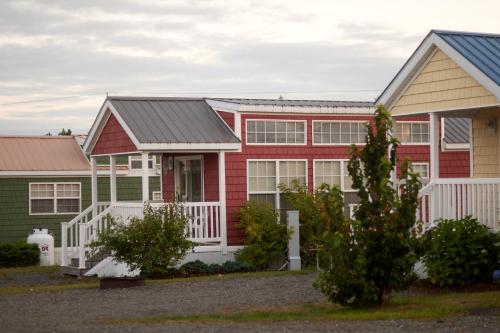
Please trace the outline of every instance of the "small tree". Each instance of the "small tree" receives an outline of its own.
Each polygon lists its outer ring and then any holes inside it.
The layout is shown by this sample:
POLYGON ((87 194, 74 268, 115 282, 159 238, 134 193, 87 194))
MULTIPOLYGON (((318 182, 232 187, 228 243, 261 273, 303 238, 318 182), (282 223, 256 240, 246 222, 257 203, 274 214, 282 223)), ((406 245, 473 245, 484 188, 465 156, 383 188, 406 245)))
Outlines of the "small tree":
POLYGON ((395 168, 398 141, 391 136, 392 121, 390 115, 383 106, 379 106, 375 113, 375 126, 368 125, 368 134, 366 138, 366 146, 361 150, 354 146, 352 148, 352 156, 348 164, 348 170, 353 182, 353 188, 357 190, 360 201, 354 215, 354 221, 339 220, 341 224, 337 229, 325 234, 324 244, 332 259, 332 266, 321 274, 315 286, 328 296, 330 301, 346 305, 362 305, 381 304, 393 290, 397 290, 407 287, 413 276, 413 268, 417 258, 414 251, 415 235, 411 232, 416 223, 416 210, 418 206, 418 192, 420 184, 416 174, 412 173, 410 164, 407 160, 401 166, 401 178, 405 180, 401 188, 401 197, 395 190, 391 181, 391 173, 395 168))
POLYGON ((127 263, 132 270, 140 269, 142 275, 153 277, 167 274, 186 254, 193 244, 188 238, 187 224, 189 217, 184 214, 182 205, 177 202, 155 209, 148 205, 144 208, 144 219, 132 218, 129 223, 119 222, 110 217, 108 219, 110 227, 99 235, 98 240, 90 244, 94 251, 104 248, 110 250, 117 261, 127 263))

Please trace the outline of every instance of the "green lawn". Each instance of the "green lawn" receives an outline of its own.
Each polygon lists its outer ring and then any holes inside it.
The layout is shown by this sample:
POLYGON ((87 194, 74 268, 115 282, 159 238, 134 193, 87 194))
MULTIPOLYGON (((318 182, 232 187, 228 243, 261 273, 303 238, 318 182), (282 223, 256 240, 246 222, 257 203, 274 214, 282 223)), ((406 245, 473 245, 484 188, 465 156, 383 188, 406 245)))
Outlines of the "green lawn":
POLYGON ((388 304, 380 307, 351 309, 332 304, 320 305, 306 305, 290 308, 272 308, 256 311, 232 312, 185 316, 158 316, 128 319, 115 319, 105 320, 106 324, 116 325, 125 324, 151 324, 171 322, 198 322, 202 323, 213 322, 249 322, 305 320, 309 321, 352 320, 386 320, 409 319, 423 319, 440 318, 452 315, 461 315, 467 313, 467 309, 474 308, 500 308, 500 292, 485 292, 483 293, 453 293, 432 295, 410 296, 397 296, 388 304))

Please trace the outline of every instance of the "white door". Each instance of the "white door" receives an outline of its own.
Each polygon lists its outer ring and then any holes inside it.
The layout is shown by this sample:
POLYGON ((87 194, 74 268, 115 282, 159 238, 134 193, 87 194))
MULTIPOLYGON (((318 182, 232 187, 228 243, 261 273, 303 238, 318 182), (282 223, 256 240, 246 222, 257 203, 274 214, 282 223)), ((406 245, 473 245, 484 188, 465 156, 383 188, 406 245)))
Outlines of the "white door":
POLYGON ((177 200, 184 202, 203 202, 203 160, 202 156, 184 156, 175 158, 175 187, 177 200))

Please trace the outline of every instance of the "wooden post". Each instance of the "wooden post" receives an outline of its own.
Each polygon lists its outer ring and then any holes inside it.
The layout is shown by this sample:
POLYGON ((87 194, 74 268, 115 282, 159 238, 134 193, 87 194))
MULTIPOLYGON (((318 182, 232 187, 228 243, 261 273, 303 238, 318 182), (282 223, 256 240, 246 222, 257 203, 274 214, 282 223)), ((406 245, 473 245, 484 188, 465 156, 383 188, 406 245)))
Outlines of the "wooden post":
POLYGON ((111 205, 115 204, 117 200, 117 190, 116 169, 116 156, 112 155, 111 157, 110 155, 110 197, 111 205))
POLYGON ((149 201, 149 174, 148 163, 149 155, 147 152, 143 152, 142 155, 142 202, 144 203, 149 201))
MULTIPOLYGON (((439 133, 440 125, 440 118, 438 113, 434 112, 430 114, 430 172, 430 182, 433 183, 439 178, 439 143, 440 137, 439 133)), ((436 215, 438 207, 437 202, 437 197, 434 190, 435 186, 431 190, 430 197, 430 201, 431 205, 430 210, 430 222, 433 226, 434 221, 440 217, 436 215)))
POLYGON ((95 217, 98 213, 98 190, 97 183, 98 185, 97 178, 97 164, 96 157, 92 156, 91 159, 91 197, 92 209, 93 213, 92 217, 95 217))

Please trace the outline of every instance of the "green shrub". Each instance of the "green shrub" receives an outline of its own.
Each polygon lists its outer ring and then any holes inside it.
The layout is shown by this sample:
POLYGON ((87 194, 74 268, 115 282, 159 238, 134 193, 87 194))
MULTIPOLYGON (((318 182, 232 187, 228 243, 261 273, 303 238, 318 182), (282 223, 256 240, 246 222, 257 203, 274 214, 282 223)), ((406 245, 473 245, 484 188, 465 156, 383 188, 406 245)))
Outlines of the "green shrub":
POLYGON ((476 282, 492 282, 494 270, 499 267, 498 262, 500 258, 500 234, 491 232, 486 226, 480 224, 476 219, 469 217, 459 220, 442 220, 426 234, 425 239, 426 250, 423 259, 429 277, 433 283, 441 285, 464 285, 476 282))
POLYGON ((221 268, 222 268, 222 272, 227 274, 230 273, 239 273, 244 272, 242 273, 256 271, 256 268, 251 264, 246 262, 232 261, 227 261, 225 262, 224 262, 221 268))
POLYGON ((210 264, 208 267, 207 272, 208 270, 208 274, 217 274, 222 272, 222 266, 218 264, 210 264))
POLYGON ((0 244, 0 267, 21 267, 35 265, 39 265, 39 257, 40 253, 39 248, 37 244, 29 244, 24 241, 14 243, 0 244))
POLYGON ((333 302, 349 306, 360 306, 380 304, 387 300, 391 292, 406 288, 414 277, 413 268, 417 258, 415 250, 416 239, 412 230, 416 223, 416 210, 418 206, 418 194, 420 183, 416 174, 412 173, 409 162, 405 161, 401 168, 402 178, 406 180, 402 186, 400 197, 391 182, 391 172, 395 169, 397 140, 391 136, 392 121, 390 114, 380 105, 375 112, 375 127, 367 125, 366 145, 362 150, 353 145, 351 158, 348 164, 348 170, 359 198, 359 203, 355 211, 353 220, 349 221, 343 218, 340 211, 333 209, 333 216, 338 223, 325 231, 323 243, 326 253, 331 257, 331 265, 321 273, 314 286, 319 289, 333 302))
POLYGON ((243 249, 237 251, 236 256, 237 261, 247 262, 260 270, 269 268, 272 263, 285 256, 290 235, 285 224, 278 222, 278 215, 274 209, 270 204, 261 202, 251 201, 239 211, 240 223, 244 228, 246 233, 245 246, 243 249))
POLYGON ((209 266, 203 262, 199 260, 194 260, 196 261, 191 261, 184 264, 180 267, 180 271, 188 275, 196 275, 205 274, 209 273, 209 266))
POLYGON ((90 244, 94 252, 101 248, 105 248, 113 252, 113 256, 117 261, 127 263, 132 270, 141 269, 141 274, 150 277, 160 277, 169 273, 193 245, 188 239, 187 224, 190 218, 184 214, 184 208, 179 203, 172 203, 156 209, 149 206, 144 207, 144 219, 132 218, 128 224, 115 220, 108 215, 109 228, 100 234, 98 240, 90 244))

